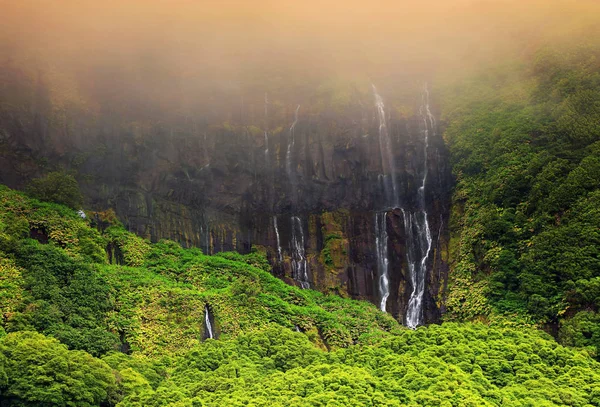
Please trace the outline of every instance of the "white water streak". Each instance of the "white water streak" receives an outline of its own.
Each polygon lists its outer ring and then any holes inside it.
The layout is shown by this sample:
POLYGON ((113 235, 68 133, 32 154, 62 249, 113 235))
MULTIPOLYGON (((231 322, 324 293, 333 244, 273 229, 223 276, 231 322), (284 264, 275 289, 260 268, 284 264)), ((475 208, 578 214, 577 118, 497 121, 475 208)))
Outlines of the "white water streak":
POLYGON ((267 131, 264 131, 264 135, 265 149, 264 151, 265 157, 266 162, 268 163, 269 159, 269 142, 268 135, 267 131))
POLYGON ((210 320, 209 309, 208 305, 206 305, 204 315, 205 313, 205 327, 208 338, 213 339, 214 339, 214 333, 212 325, 210 320))
POLYGON ((376 254, 377 258, 378 281, 378 285, 380 297, 380 310, 386 312, 386 306, 389 295, 389 276, 388 271, 389 267, 388 246, 387 221, 387 212, 375 213, 376 254))
POLYGON ((386 204, 388 208, 393 207, 398 207, 398 198, 395 167, 392 146, 387 126, 384 103, 382 97, 378 94, 376 86, 372 84, 372 88, 375 99, 375 104, 377 109, 379 122, 379 141, 382 169, 384 177, 384 191, 386 195, 386 204))
POLYGON ((419 112, 423 122, 423 132, 424 156, 421 185, 418 190, 418 210, 410 213, 402 208, 407 239, 407 257, 412 288, 407 309, 406 325, 413 329, 423 324, 423 300, 427 271, 427 265, 432 245, 432 240, 425 200, 425 190, 428 172, 428 159, 429 137, 430 129, 435 132, 435 120, 431 112, 429 104, 429 92, 425 84, 422 97, 422 102, 419 112))
POLYGON ((291 241, 292 261, 292 278, 300 284, 301 288, 306 289, 310 288, 310 285, 308 273, 308 264, 305 253, 305 241, 301 219, 296 216, 292 216, 291 221, 292 231, 291 235, 292 237, 291 241))
POLYGON ((280 262, 284 261, 283 260, 281 244, 279 231, 277 221, 277 216, 273 216, 273 221, 276 238, 278 256, 279 263, 280 262))
POLYGON ((292 155, 295 144, 295 134, 294 130, 298 122, 298 113, 301 105, 298 105, 295 111, 294 120, 289 130, 289 137, 287 150, 286 155, 286 171, 289 178, 293 183, 295 178, 292 172, 292 155))

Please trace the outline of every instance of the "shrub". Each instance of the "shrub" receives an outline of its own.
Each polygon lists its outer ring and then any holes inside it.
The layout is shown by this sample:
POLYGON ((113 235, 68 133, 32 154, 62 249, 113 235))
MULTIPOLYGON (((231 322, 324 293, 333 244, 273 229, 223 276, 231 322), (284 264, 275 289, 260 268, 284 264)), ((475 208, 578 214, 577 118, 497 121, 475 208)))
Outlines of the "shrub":
POLYGON ((27 193, 33 197, 45 201, 49 201, 65 205, 74 209, 80 209, 83 202, 83 197, 80 191, 78 182, 73 176, 62 172, 52 172, 43 177, 32 180, 26 189, 27 193))

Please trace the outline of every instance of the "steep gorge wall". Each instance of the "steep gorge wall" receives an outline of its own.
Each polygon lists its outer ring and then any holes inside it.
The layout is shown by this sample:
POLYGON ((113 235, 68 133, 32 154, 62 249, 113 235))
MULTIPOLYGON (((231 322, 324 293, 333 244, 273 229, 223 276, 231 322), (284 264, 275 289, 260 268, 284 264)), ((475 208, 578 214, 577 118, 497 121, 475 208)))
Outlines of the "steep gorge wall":
MULTIPOLYGON (((296 106, 283 107, 282 120, 256 114, 244 120, 224 122, 216 125, 184 118, 176 127, 157 124, 130 123, 126 125, 105 120, 94 123, 71 119, 62 129, 52 123, 50 111, 41 109, 24 118, 4 115, 0 140, 2 159, 0 181, 14 187, 22 186, 27 180, 58 165, 76 172, 90 208, 98 210, 112 207, 128 229, 154 241, 164 238, 176 240, 186 246, 197 246, 209 253, 231 250, 246 252, 253 246, 265 249, 275 274, 292 284, 298 284, 297 265, 303 261, 308 282, 312 288, 379 303, 381 294, 378 285, 376 247, 375 214, 384 212, 388 241, 390 290, 386 310, 403 322, 412 287, 408 273, 406 228, 401 208, 411 211, 418 207, 417 196, 423 164, 427 162, 425 201, 432 241, 431 253, 427 259, 427 281, 423 307, 425 322, 437 321, 442 311, 441 297, 447 273, 447 231, 451 183, 447 153, 439 129, 431 129, 428 149, 423 150, 423 129, 419 114, 400 114, 389 109, 386 113, 397 187, 398 205, 389 207, 382 183, 383 163, 380 149, 378 113, 373 100, 369 97, 342 111, 333 110, 317 114, 310 107, 298 109, 298 119, 293 129, 296 106), (304 248, 303 253, 297 253, 298 241, 304 248)), ((419 111, 416 97, 413 111, 419 111)))

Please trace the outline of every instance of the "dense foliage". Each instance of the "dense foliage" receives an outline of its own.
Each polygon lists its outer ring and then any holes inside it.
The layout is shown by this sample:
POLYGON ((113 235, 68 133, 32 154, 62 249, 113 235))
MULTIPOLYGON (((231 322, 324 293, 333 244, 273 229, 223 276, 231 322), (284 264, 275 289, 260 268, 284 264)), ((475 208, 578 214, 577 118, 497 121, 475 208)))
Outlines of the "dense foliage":
POLYGON ((72 208, 77 209, 81 207, 83 201, 83 197, 79 189, 78 183, 72 175, 59 172, 52 172, 43 177, 32 180, 27 187, 27 190, 30 195, 41 200, 54 202, 63 204, 72 208))
POLYGON ((502 66, 447 90, 444 99, 445 119, 448 125, 446 135, 450 148, 457 185, 454 197, 453 228, 454 263, 452 269, 447 319, 494 318, 498 315, 510 315, 513 320, 559 328, 559 338, 564 344, 600 348, 600 207, 600 44, 594 43, 576 46, 545 48, 526 58, 518 65, 502 66))
POLYGON ((0 359, 2 363, 0 373, 2 405, 30 406, 53 405, 80 406, 95 406, 107 399, 110 393, 116 391, 115 376, 107 364, 82 351, 70 351, 56 340, 34 332, 16 332, 8 335, 0 341, 0 359))
MULTIPOLYGON (((0 182, 25 189, 20 193, 0 185, 0 407, 98 406, 103 407, 243 407, 555 406, 600 407, 600 14, 597 0, 463 1, 425 2, 423 7, 397 2, 357 2, 348 7, 322 2, 249 2, 250 6, 187 5, 147 0, 112 6, 103 2, 45 2, 23 0, 2 2, 0 37, 0 182), (427 249, 434 267, 436 302, 444 322, 410 331, 369 303, 290 286, 273 276, 261 247, 246 255, 230 252, 211 255, 168 241, 153 243, 124 229, 111 205, 143 236, 177 236, 191 246, 206 238, 208 250, 218 251, 215 235, 199 238, 200 214, 243 218, 265 208, 300 208, 318 198, 329 211, 308 219, 309 233, 314 233, 325 283, 334 292, 347 271, 353 239, 347 229, 367 230, 335 203, 354 209, 380 207, 352 203, 378 186, 362 184, 355 195, 354 181, 382 166, 381 186, 389 176, 384 144, 417 158, 414 98, 426 78, 430 82, 432 109, 439 113, 455 177, 449 242, 444 239, 446 203, 437 192, 427 192, 428 206, 443 211, 435 244, 427 249), (375 142, 378 120, 371 81, 383 91, 387 123, 379 127, 380 143, 375 142), (84 201, 107 211, 83 213, 84 201), (447 253, 451 259, 448 279, 444 281, 447 253)), ((437 183, 429 169, 446 172, 444 150, 427 146, 422 192, 437 183)), ((406 176, 401 189, 410 190, 420 165, 393 154, 406 176)), ((388 242, 399 254, 412 244, 405 238, 388 242)), ((390 280, 401 293, 410 288, 404 278, 390 280)), ((231 232, 232 247, 243 239, 231 232)))
POLYGON ((123 406, 160 406, 169 404, 185 406, 342 406, 507 406, 600 405, 600 375, 597 371, 598 363, 583 355, 561 347, 550 338, 536 331, 489 328, 479 324, 449 324, 405 332, 372 345, 356 346, 328 353, 315 349, 305 336, 288 330, 270 329, 263 332, 237 336, 235 341, 211 341, 189 352, 176 362, 177 367, 155 390, 128 393, 122 401, 123 406))
POLYGON ((170 241, 153 244, 127 232, 117 223, 101 232, 95 226, 105 215, 91 214, 84 220, 73 210, 59 205, 41 202, 0 186, 0 305, 3 317, 0 332, 0 397, 6 406, 81 406, 104 405, 133 406, 415 406, 419 405, 452 406, 508 405, 513 406, 600 406, 600 365, 584 351, 564 348, 547 335, 529 328, 501 328, 482 325, 448 323, 412 331, 401 328, 393 319, 370 304, 292 287, 270 275, 265 257, 257 252, 244 256, 231 252, 207 257, 198 249, 184 249, 170 241), (205 339, 204 310, 209 305, 219 340, 205 339))
POLYGON ((369 303, 353 301, 289 286, 269 273, 270 267, 265 257, 257 252, 244 256, 234 253, 223 253, 207 257, 198 249, 182 249, 177 243, 165 241, 152 245, 117 225, 109 227, 102 233, 93 227, 97 216, 83 219, 74 211, 62 206, 33 200, 19 193, 0 186, 0 241, 3 294, 4 325, 8 331, 35 330, 56 337, 71 348, 85 350, 97 357, 126 343, 134 350, 148 354, 187 349, 202 339, 204 308, 208 304, 217 321, 218 330, 224 337, 237 335, 241 331, 258 330, 271 323, 304 331, 323 347, 344 347, 358 341, 362 335, 397 331, 400 327, 390 316, 381 313, 369 303))

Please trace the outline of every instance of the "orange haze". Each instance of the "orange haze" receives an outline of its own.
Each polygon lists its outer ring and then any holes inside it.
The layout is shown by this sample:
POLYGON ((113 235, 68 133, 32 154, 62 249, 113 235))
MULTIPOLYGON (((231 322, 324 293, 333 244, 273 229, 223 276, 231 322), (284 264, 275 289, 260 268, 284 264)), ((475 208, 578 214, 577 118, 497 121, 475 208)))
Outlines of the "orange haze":
POLYGON ((462 0, 334 0, 209 1, 197 0, 0 0, 0 67, 17 66, 29 75, 43 77, 57 102, 74 103, 96 108, 111 101, 127 98, 154 102, 153 109, 180 109, 199 99, 208 100, 216 94, 241 95, 257 98, 265 92, 278 93, 281 100, 300 100, 309 96, 307 89, 329 81, 343 80, 372 81, 399 88, 405 83, 468 72, 526 52, 541 41, 557 41, 579 35, 600 22, 600 6, 598 0, 484 1, 462 0))

